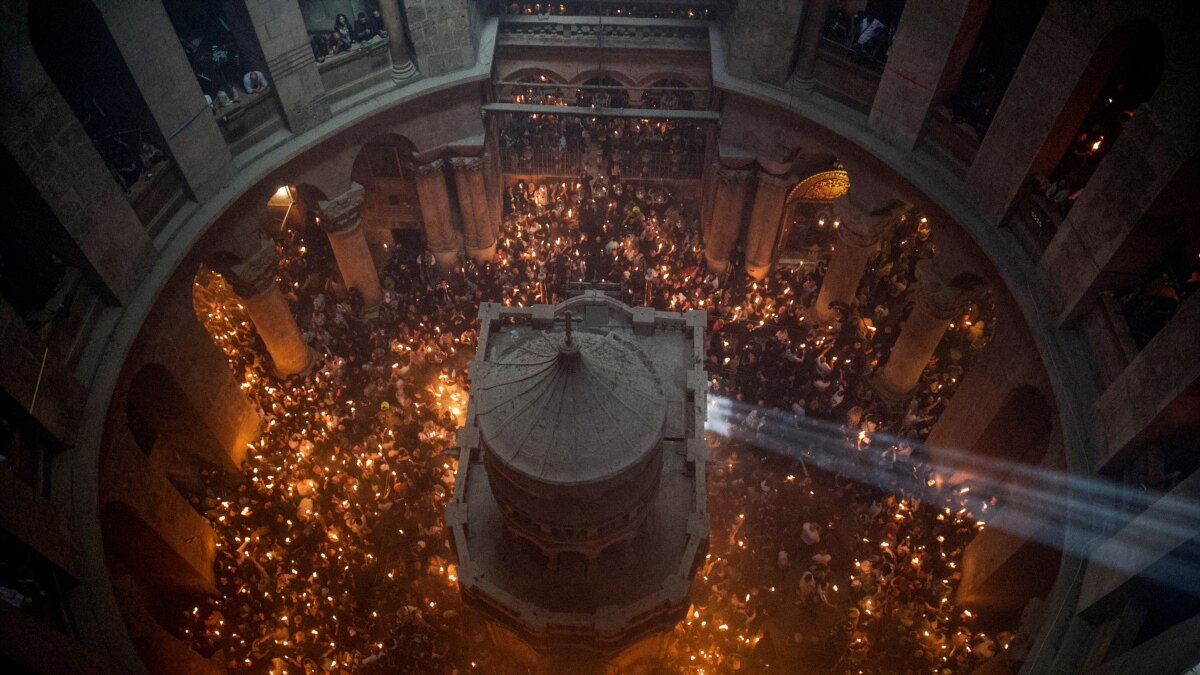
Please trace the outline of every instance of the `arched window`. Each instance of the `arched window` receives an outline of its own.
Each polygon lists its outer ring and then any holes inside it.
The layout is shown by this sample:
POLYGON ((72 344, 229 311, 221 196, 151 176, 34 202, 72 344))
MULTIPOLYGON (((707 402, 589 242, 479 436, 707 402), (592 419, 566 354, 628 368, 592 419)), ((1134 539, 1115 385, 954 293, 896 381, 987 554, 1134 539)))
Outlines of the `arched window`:
POLYGON ((408 139, 394 134, 387 134, 371 140, 364 145, 354 163, 351 173, 352 180, 364 186, 365 194, 361 212, 365 224, 371 227, 384 227, 391 232, 391 240, 407 248, 411 246, 416 250, 423 250, 424 230, 413 167, 414 144, 408 139))
MULTIPOLYGON (((49 76, 73 111, 116 181, 133 201, 144 191, 158 164, 167 158, 168 147, 98 10, 93 3, 83 0, 64 0, 60 2, 36 2, 29 5, 30 40, 35 52, 49 76)), ((144 222, 148 222, 147 215, 138 211, 144 222)))
POLYGON ((630 96, 624 85, 614 78, 601 76, 588 79, 578 91, 577 96, 577 105, 585 107, 610 108, 624 108, 629 106, 630 96))
POLYGON ((687 84, 677 79, 661 79, 656 81, 643 93, 643 105, 647 108, 673 110, 690 110, 695 109, 695 91, 689 88, 687 84))

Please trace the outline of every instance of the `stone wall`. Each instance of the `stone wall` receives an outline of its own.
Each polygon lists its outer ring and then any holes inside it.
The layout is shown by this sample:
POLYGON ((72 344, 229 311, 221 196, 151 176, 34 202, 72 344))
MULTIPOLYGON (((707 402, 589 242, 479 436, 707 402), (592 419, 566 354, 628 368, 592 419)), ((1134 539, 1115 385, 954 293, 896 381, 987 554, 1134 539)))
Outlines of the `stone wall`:
POLYGON ((345 14, 352 22, 359 12, 370 12, 368 5, 372 7, 377 3, 371 3, 366 0, 297 0, 303 17, 306 30, 310 33, 331 31, 338 13, 345 14))
POLYGON ((413 56, 421 73, 426 77, 436 76, 473 65, 476 59, 477 34, 474 15, 478 11, 475 5, 465 0, 406 0, 405 7, 409 31, 415 51, 413 56))
POLYGON ((739 77, 755 79, 781 86, 787 80, 794 64, 796 49, 796 38, 804 3, 799 0, 741 0, 725 27, 729 58, 727 66, 730 73, 739 77))

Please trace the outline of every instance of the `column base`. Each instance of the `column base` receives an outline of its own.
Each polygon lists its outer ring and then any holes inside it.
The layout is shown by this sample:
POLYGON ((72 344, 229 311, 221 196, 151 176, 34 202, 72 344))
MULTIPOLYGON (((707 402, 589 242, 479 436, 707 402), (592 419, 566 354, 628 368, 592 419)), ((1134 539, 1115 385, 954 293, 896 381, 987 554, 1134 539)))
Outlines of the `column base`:
POLYGON ((728 260, 722 260, 711 257, 706 251, 705 256, 706 265, 709 271, 718 274, 726 274, 729 272, 731 264, 728 260))
POLYGON ((786 89, 791 92, 803 95, 808 95, 814 92, 816 84, 815 78, 809 77, 801 77, 794 74, 785 85, 786 89))
POLYGON ((459 263, 459 250, 451 251, 431 251, 435 259, 435 264, 438 271, 444 274, 449 272, 459 263))
POLYGON ((382 297, 380 300, 370 305, 364 305, 362 309, 362 314, 364 319, 374 319, 378 317, 383 303, 382 304, 382 297))
POLYGON ((485 263, 493 260, 496 252, 497 244, 493 243, 489 246, 484 248, 466 249, 467 256, 480 263, 485 263))
POLYGON ((290 377, 297 376, 303 377, 308 375, 319 360, 319 355, 312 347, 308 347, 306 352, 307 356, 306 362, 304 366, 296 371, 289 373, 285 373, 276 366, 273 362, 270 371, 272 375, 281 380, 285 380, 290 377))
POLYGON ((410 60, 398 65, 393 65, 391 69, 391 75, 393 83, 397 84, 401 84, 410 80, 417 75, 418 71, 412 61, 410 60))
POLYGON ((747 275, 756 281, 761 281, 768 275, 772 267, 772 264, 754 264, 747 262, 745 265, 745 271, 747 275))
POLYGON ((822 298, 818 293, 818 297, 814 303, 811 310, 811 314, 818 324, 830 324, 834 319, 834 311, 828 299, 822 298))
POLYGON ((910 388, 906 391, 901 391, 896 389, 886 382, 879 375, 875 375, 870 379, 873 390, 886 405, 892 408, 904 408, 912 398, 916 391, 916 386, 910 388))

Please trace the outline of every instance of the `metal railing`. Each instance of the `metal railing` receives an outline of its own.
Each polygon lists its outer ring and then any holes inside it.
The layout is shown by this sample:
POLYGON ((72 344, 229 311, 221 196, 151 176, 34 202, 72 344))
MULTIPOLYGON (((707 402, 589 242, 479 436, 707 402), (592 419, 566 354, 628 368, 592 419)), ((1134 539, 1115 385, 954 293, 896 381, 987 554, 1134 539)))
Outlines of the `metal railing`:
POLYGON ((563 46, 605 48, 619 47, 688 50, 707 50, 709 46, 709 30, 704 22, 682 19, 657 19, 610 17, 558 16, 501 16, 496 43, 501 46, 563 46))
MULTIPOLYGON (((622 179, 699 179, 703 176, 704 153, 633 152, 616 161, 617 175, 622 179)), ((543 176, 576 177, 583 171, 583 152, 578 150, 534 149, 506 148, 501 150, 501 163, 504 173, 543 176)))

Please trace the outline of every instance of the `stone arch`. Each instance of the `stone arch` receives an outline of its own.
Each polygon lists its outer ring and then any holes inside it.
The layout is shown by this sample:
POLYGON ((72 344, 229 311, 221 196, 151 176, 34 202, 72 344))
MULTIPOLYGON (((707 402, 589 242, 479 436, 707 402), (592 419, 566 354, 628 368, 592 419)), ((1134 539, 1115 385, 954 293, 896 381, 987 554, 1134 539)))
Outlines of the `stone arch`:
POLYGON ((125 419, 136 446, 153 461, 163 463, 169 475, 178 470, 190 478, 197 464, 232 471, 238 469, 229 452, 224 450, 214 435, 206 428, 194 403, 173 374, 160 364, 148 363, 139 368, 128 386, 125 401, 125 419), (185 466, 173 466, 178 462, 185 466))
POLYGON ((114 500, 104 504, 101 509, 101 521, 106 543, 106 552, 117 569, 141 570, 142 582, 161 592, 194 594, 201 596, 212 594, 215 590, 210 570, 207 574, 189 565, 167 538, 162 536, 159 528, 134 507, 121 500, 114 500))
MULTIPOLYGON (((1008 510, 1001 494, 999 511, 983 517, 990 525, 969 544, 963 556, 962 577, 956 595, 957 602, 973 611, 985 610, 993 621, 1012 622, 1032 599, 1044 596, 1049 591, 1061 560, 1060 539, 1057 522, 1060 514, 1030 512, 1030 507, 1014 505, 1008 510)), ((970 456, 979 457, 987 478, 998 481, 1000 485, 1019 484, 1021 479, 1013 475, 1018 465, 1053 467, 1055 450, 1061 450, 1054 406, 1040 387, 1022 383, 1010 390, 979 436, 967 450, 970 456)))
POLYGON ((499 80, 509 83, 497 87, 497 100, 521 104, 546 104, 553 105, 564 97, 562 85, 568 80, 558 72, 542 67, 526 67, 515 70, 499 80), (515 83, 528 83, 527 87, 515 83))
POLYGON ((611 70, 600 68, 593 68, 595 69, 584 70, 573 77, 567 84, 574 85, 584 84, 589 80, 599 78, 609 78, 614 80, 622 86, 626 88, 633 88, 637 86, 636 82, 626 74, 616 70, 611 70))
POLYGON ((690 79, 683 76, 671 74, 665 74, 660 77, 652 77, 643 78, 640 91, 642 107, 689 110, 707 106, 707 97, 697 97, 696 85, 690 83, 690 79))
POLYGON ((1041 464, 1046 455, 1054 428, 1054 409, 1052 403, 1041 389, 1029 384, 1021 384, 1010 391, 979 437, 968 449, 972 454, 1021 464, 1034 465, 1041 464))
POLYGON ((601 69, 591 69, 578 74, 568 83, 576 87, 568 86, 565 92, 568 104, 572 104, 585 107, 593 105, 593 101, 601 107, 629 107, 636 84, 628 75, 616 71, 601 69), (581 87, 608 87, 604 89, 586 89, 581 87))
POLYGON ((510 72, 501 77, 500 80, 511 82, 541 82, 561 84, 567 84, 567 78, 552 69, 543 67, 524 67, 510 72))
POLYGON ((395 133, 384 133, 365 142, 355 159, 351 172, 351 181, 364 186, 364 198, 360 209, 365 235, 369 243, 384 249, 397 245, 423 250, 427 238, 415 176, 417 148, 409 138, 395 133))
POLYGON ((657 71, 644 76, 634 85, 641 88, 648 88, 656 86, 662 86, 657 84, 663 80, 675 80, 679 82, 684 86, 695 88, 703 88, 705 85, 697 81, 694 76, 675 71, 657 71))
POLYGON ((134 377, 129 387, 126 400, 126 421, 137 445, 148 457, 164 435, 170 433, 173 427, 178 427, 187 415, 190 407, 185 394, 171 375, 159 364, 149 364, 142 367, 134 377))

